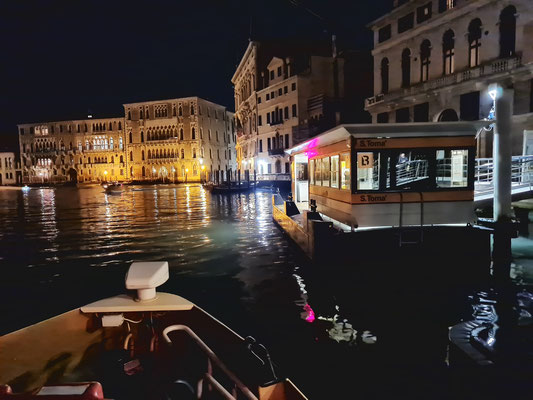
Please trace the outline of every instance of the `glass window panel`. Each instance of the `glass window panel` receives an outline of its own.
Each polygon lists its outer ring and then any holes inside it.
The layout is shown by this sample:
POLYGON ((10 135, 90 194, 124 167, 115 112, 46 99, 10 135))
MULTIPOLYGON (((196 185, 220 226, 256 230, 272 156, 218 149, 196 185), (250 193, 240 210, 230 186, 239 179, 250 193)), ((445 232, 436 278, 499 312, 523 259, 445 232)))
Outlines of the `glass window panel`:
POLYGON ((338 176, 339 168, 339 156, 337 155, 331 157, 331 177, 330 175, 331 183, 331 187, 334 188, 338 188, 339 186, 338 176))
POLYGON ((329 182, 330 176, 330 157, 326 157, 322 159, 322 186, 330 186, 330 180, 329 182))
POLYGON ((380 152, 357 152, 357 190, 379 190, 379 180, 380 176, 379 172, 380 166, 380 152))
POLYGON ((429 166, 428 157, 426 154, 407 151, 399 154, 399 155, 396 161, 396 185, 401 186, 420 181, 429 178, 429 166))
POLYGON ((310 166, 309 176, 310 180, 310 184, 314 185, 315 183, 315 175, 314 177, 315 169, 315 160, 311 160, 309 164, 310 166))
POLYGON ((340 155, 341 181, 341 189, 348 190, 352 189, 351 188, 350 183, 351 180, 350 175, 350 154, 348 153, 344 153, 340 155))
POLYGON ((468 150, 464 149, 458 150, 436 150, 436 184, 438 188, 468 187, 468 150))
POLYGON ((314 173, 315 179, 314 178, 315 184, 315 185, 320 186, 322 185, 321 170, 322 164, 320 159, 315 159, 315 169, 314 173))

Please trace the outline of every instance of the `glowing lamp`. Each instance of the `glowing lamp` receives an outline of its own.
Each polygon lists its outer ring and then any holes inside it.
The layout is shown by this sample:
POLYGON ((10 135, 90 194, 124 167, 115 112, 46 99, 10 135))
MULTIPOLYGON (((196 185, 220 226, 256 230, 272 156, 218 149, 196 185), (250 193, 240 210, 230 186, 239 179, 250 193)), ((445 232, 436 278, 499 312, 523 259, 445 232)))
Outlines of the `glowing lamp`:
POLYGON ((205 170, 205 165, 202 165, 201 168, 203 170, 205 170))

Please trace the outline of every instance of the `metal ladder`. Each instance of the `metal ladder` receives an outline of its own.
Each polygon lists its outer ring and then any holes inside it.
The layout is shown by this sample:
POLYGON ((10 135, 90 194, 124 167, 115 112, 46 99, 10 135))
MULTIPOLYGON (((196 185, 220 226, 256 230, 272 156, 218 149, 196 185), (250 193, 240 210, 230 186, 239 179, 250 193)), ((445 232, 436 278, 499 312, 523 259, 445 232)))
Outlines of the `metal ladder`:
POLYGON ((406 245, 418 245, 424 242, 424 230, 423 228, 424 224, 424 200, 422 192, 418 192, 420 196, 420 233, 419 240, 411 241, 403 240, 403 200, 403 194, 404 193, 400 192, 400 202, 399 225, 399 247, 406 245))

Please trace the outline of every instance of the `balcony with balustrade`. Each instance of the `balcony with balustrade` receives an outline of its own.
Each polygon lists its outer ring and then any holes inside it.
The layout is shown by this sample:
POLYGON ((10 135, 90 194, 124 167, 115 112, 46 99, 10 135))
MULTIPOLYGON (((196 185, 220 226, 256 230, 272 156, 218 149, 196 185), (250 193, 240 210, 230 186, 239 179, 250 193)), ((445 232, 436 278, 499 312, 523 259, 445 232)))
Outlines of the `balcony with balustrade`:
POLYGON ((497 59, 472 67, 460 71, 406 87, 385 94, 381 93, 366 99, 365 102, 365 109, 369 109, 381 103, 385 102, 396 101, 404 97, 411 96, 415 96, 432 91, 441 89, 482 78, 485 80, 488 78, 496 78, 516 71, 523 67, 521 54, 517 53, 514 57, 504 58, 497 59))

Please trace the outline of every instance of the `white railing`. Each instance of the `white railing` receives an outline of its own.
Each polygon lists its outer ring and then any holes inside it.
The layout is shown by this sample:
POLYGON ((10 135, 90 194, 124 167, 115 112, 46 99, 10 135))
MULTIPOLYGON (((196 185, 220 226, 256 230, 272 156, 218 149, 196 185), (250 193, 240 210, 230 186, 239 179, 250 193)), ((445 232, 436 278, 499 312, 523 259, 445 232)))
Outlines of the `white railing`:
POLYGON ((288 181, 292 180, 290 174, 286 173, 272 173, 268 174, 257 174, 255 178, 259 181, 288 181))
POLYGON ((522 57, 520 53, 514 56, 509 58, 498 59, 490 61, 484 64, 451 74, 443 76, 423 82, 385 94, 378 94, 365 100, 365 107, 373 106, 384 101, 388 101, 400 97, 418 94, 463 82, 485 76, 506 72, 522 66, 522 57))
MULTIPOLYGON (((517 189, 526 189, 533 190, 533 155, 529 156, 516 156, 512 157, 511 173, 512 189, 513 191, 517 189)), ((494 184, 493 180, 494 170, 493 158, 476 158, 475 175, 475 195, 488 195, 494 191, 494 184)))

